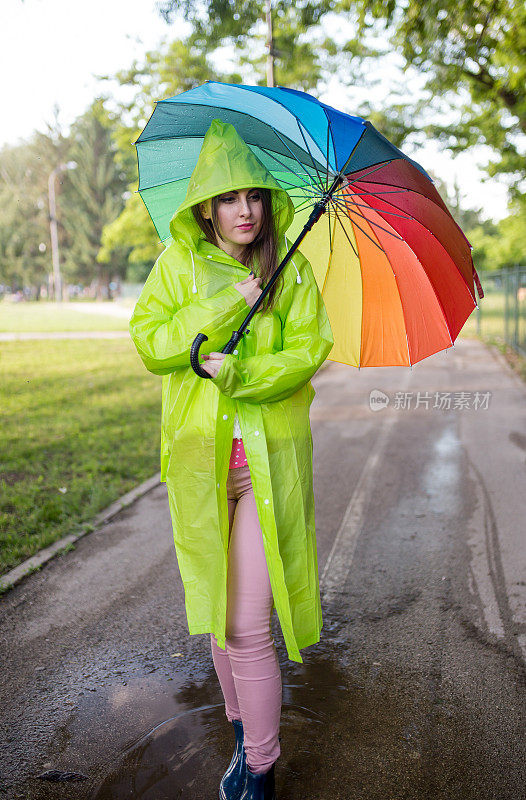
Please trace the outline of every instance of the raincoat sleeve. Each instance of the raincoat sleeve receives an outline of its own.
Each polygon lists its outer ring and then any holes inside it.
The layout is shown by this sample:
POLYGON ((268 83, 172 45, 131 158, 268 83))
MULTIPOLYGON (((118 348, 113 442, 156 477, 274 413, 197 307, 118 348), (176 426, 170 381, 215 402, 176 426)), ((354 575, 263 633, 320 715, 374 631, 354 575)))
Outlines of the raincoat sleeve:
POLYGON ((239 359, 227 353, 216 377, 211 379, 221 392, 232 398, 251 403, 272 402, 284 399, 295 393, 311 378, 327 357, 333 346, 333 336, 325 306, 309 262, 302 257, 301 284, 295 284, 291 303, 283 327, 283 348, 280 352, 252 356, 239 359))
POLYGON ((181 285, 180 268, 174 261, 178 256, 168 248, 158 258, 145 283, 134 309, 129 325, 130 334, 139 355, 148 370, 157 375, 165 375, 181 367, 190 367, 190 348, 197 334, 201 332, 209 337, 201 348, 202 352, 219 351, 230 338, 234 329, 240 326, 250 309, 243 295, 232 284, 210 297, 184 302, 184 291, 181 285))

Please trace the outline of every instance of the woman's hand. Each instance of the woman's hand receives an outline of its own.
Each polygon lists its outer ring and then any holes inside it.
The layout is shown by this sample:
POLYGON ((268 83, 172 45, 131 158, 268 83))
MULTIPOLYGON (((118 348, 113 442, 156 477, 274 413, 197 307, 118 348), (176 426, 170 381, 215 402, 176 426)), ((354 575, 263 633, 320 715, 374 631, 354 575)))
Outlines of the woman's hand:
POLYGON ((201 364, 202 369, 206 372, 212 377, 216 377, 223 362, 225 357, 225 353, 214 352, 209 353, 211 354, 202 354, 202 358, 204 359, 206 363, 201 364))
POLYGON ((248 305, 252 307, 263 291, 260 287, 261 277, 254 277, 252 271, 249 276, 243 280, 233 285, 243 295, 248 305))
MULTIPOLYGON (((243 295, 248 305, 252 307, 262 292, 259 285, 261 281, 261 277, 254 277, 252 271, 248 277, 234 285, 237 290, 243 295)), ((216 377, 222 365, 225 355, 224 353, 212 352, 209 354, 202 354, 205 363, 201 364, 202 369, 212 377, 216 377)))

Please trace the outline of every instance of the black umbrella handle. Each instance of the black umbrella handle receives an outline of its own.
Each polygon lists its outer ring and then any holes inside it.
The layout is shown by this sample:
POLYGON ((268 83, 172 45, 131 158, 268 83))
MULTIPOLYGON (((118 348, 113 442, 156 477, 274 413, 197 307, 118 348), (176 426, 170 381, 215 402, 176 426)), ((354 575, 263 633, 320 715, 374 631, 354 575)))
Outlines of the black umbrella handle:
MULTIPOLYGON (((196 374, 203 378, 211 378, 212 376, 207 372, 203 370, 199 362, 199 350, 201 346, 208 338, 204 333, 198 333, 191 346, 190 353, 190 362, 192 367, 196 374)), ((243 326, 245 326, 250 315, 247 315, 242 327, 243 329, 237 331, 233 331, 231 338, 228 343, 224 346, 221 352, 226 354, 232 352, 244 333, 245 332, 243 326)), ((246 332, 249 332, 248 328, 246 332)))

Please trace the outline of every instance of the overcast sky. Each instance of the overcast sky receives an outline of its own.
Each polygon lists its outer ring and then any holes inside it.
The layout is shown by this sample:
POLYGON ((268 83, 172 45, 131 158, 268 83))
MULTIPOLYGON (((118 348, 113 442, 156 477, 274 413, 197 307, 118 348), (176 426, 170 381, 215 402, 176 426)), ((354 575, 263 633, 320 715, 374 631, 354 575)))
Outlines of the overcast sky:
MULTIPOLYGON (((146 51, 156 49, 163 39, 169 40, 189 30, 185 23, 168 26, 155 10, 155 0, 134 3, 129 0, 93 0, 83 3, 61 0, 2 0, 0 35, 1 103, 0 146, 29 137, 35 129, 45 131, 47 122, 52 123, 54 104, 59 106, 59 119, 66 135, 73 120, 85 110, 95 95, 108 90, 110 84, 97 82, 97 74, 111 74, 128 67, 135 58, 140 62, 146 51)), ((475 162, 483 163, 488 154, 483 149, 453 158, 450 153, 440 151, 437 145, 431 143, 417 153, 405 151, 426 169, 440 175, 452 189, 455 176, 459 179, 464 207, 482 207, 486 216, 497 219, 507 215, 505 186, 493 179, 484 182, 475 162)), ((335 77, 319 99, 352 114, 366 96, 380 104, 390 90, 389 75, 372 91, 355 87, 342 91, 335 77)))

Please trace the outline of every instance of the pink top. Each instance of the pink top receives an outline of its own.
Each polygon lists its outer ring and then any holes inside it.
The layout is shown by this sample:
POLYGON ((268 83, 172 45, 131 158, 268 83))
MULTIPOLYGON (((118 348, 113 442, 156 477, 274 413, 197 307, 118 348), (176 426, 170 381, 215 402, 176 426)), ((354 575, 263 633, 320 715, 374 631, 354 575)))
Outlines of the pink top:
POLYGON ((245 452, 242 438, 233 438, 233 442, 229 465, 229 469, 235 468, 242 467, 248 464, 245 452))

